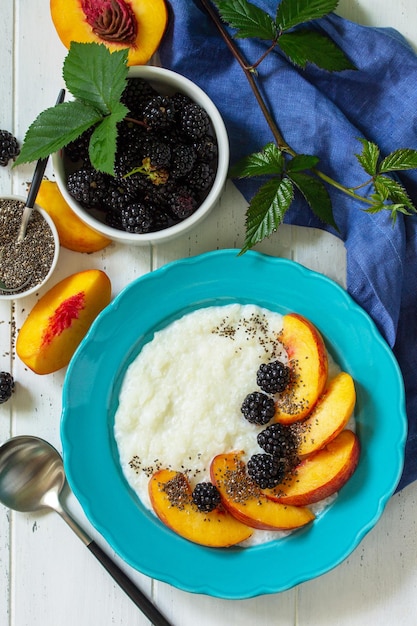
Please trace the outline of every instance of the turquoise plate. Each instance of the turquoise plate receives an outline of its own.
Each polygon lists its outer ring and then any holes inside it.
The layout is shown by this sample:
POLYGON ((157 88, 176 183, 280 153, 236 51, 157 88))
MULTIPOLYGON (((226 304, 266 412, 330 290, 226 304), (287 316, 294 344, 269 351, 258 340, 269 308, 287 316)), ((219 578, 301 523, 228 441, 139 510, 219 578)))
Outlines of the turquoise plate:
POLYGON ((325 573, 343 561, 377 522, 402 473, 406 432, 406 419, 402 377, 396 361, 368 315, 334 282, 291 261, 249 252, 238 258, 236 250, 221 250, 174 262, 144 276, 127 286, 97 318, 69 365, 64 386, 61 431, 65 467, 69 483, 90 521, 112 547, 127 563, 148 576, 164 581, 184 590, 225 598, 240 599, 284 590, 325 573), (114 416, 118 403, 118 394, 126 369, 155 331, 188 312, 203 307, 233 303, 254 303, 283 314, 293 311, 308 317, 323 334, 328 350, 341 367, 353 376, 357 390, 356 421, 362 450, 357 470, 332 505, 309 526, 280 540, 249 548, 214 549, 202 547, 185 540, 168 529, 149 511, 145 509, 128 485, 120 468, 113 432, 114 416))

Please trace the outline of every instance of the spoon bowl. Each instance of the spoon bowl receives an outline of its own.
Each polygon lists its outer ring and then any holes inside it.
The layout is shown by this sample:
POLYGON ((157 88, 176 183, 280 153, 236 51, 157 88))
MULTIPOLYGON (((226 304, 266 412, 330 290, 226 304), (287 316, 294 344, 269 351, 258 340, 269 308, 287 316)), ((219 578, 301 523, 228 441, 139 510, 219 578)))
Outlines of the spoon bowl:
POLYGON ((0 449, 0 501, 9 508, 22 512, 31 512, 46 508, 53 508, 50 494, 54 494, 54 498, 57 502, 62 489, 65 483, 65 474, 61 457, 55 449, 44 440, 28 436, 20 436, 9 440, 0 449))
POLYGON ((32 436, 18 436, 10 439, 0 447, 0 501, 9 508, 22 512, 32 512, 47 508, 54 510, 61 516, 132 600, 155 626, 170 626, 170 624, 155 606, 105 552, 96 542, 91 539, 65 509, 60 500, 60 495, 66 482, 65 473, 62 458, 55 448, 43 439, 32 436))

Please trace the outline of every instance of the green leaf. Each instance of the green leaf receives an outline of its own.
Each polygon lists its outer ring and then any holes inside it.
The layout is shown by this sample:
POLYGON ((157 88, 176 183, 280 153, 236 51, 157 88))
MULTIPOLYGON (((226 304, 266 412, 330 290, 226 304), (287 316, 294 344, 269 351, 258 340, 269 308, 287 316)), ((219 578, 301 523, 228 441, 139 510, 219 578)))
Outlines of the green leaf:
POLYGON ((417 150, 407 149, 398 149, 391 153, 380 162, 379 173, 386 173, 396 171, 413 169, 417 168, 417 150))
POLYGON ((314 168, 318 164, 319 160, 318 156, 311 155, 299 154, 288 161, 287 166, 287 172, 294 172, 306 170, 314 168))
POLYGON ((368 175, 374 176, 377 174, 378 166, 378 162, 380 154, 380 150, 376 144, 367 140, 363 138, 358 139, 360 140, 363 146, 362 154, 357 154, 355 155, 362 167, 368 175))
POLYGON ((94 168, 107 174, 114 175, 114 165, 117 142, 117 124, 124 119, 128 111, 123 104, 119 103, 114 109, 112 114, 104 118, 100 124, 95 128, 90 140, 89 149, 89 154, 91 162, 94 168))
POLYGON ((270 143, 265 146, 261 152, 251 154, 241 160, 230 168, 229 175, 233 178, 243 178, 247 177, 282 174, 284 166, 284 158, 282 153, 274 143, 270 143))
POLYGON ((339 230, 335 222, 333 212, 331 200, 326 187, 320 179, 301 172, 293 172, 288 174, 295 185, 304 197, 314 214, 323 222, 339 230))
POLYGON ((72 101, 57 105, 42 112, 30 126, 25 136, 21 151, 14 165, 35 161, 41 158, 45 158, 62 148, 75 139, 86 130, 102 119, 101 114, 94 108, 80 101, 72 101))
POLYGON ((274 41, 277 36, 277 31, 274 21, 270 15, 258 7, 246 0, 214 0, 214 3, 218 8, 221 18, 233 28, 237 30, 235 38, 255 38, 274 41))
POLYGON ((401 204, 407 207, 413 212, 417 211, 407 192, 401 184, 395 180, 387 176, 380 175, 374 178, 374 183, 375 189, 381 199, 390 201, 394 204, 401 204))
POLYGON ((308 63, 312 63, 320 68, 331 72, 344 70, 355 69, 355 67, 340 48, 326 35, 317 32, 304 29, 300 29, 293 32, 283 34, 278 41, 278 45, 294 64, 304 69, 308 63))
POLYGON ((242 254, 259 242, 274 233, 283 221, 285 215, 293 200, 294 194, 294 190, 291 180, 286 177, 282 179, 276 178, 270 180, 261 187, 252 199, 246 215, 246 236, 244 245, 241 251, 242 254))
POLYGON ((121 95, 126 85, 126 80, 128 72, 127 61, 128 49, 123 49, 112 53, 104 44, 71 42, 70 49, 64 62, 63 75, 67 87, 73 96, 97 108, 103 115, 107 115, 120 100, 121 95))
POLYGON ((302 23, 323 17, 336 9, 339 0, 282 0, 277 8, 276 22, 278 30, 286 30, 302 23))

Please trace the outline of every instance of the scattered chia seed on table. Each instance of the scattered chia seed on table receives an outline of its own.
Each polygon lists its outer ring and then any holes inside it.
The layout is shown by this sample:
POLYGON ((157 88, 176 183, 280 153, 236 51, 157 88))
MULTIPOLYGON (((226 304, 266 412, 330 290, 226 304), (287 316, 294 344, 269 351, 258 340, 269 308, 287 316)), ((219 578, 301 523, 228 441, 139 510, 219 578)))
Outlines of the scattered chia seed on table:
MULTIPOLYGON (((17 241, 23 211, 25 203, 18 200, 0 199, 0 281, 10 289, 16 289, 15 293, 24 292, 41 283, 48 273, 53 261, 55 249, 54 237, 49 225, 38 211, 34 210, 30 219, 25 237, 22 242, 17 241)), ((0 288, 0 295, 7 295, 8 292, 0 288)))

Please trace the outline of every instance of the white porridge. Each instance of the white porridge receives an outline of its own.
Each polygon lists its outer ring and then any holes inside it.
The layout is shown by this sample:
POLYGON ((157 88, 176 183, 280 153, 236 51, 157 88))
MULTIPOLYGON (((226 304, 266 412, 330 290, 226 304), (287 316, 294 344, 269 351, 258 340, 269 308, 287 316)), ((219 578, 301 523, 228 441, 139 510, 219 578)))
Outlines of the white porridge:
POLYGON ((252 424, 243 418, 240 409, 244 397, 256 389, 256 374, 259 364, 277 358, 286 361, 286 354, 276 337, 282 329, 282 315, 251 305, 234 304, 221 307, 208 307, 186 315, 155 334, 153 340, 146 345, 128 369, 121 390, 118 409, 115 418, 115 435, 125 476, 146 507, 151 508, 148 493, 148 481, 151 474, 161 467, 188 472, 191 485, 209 478, 210 461, 215 455, 230 450, 244 450, 248 456, 259 451, 255 435, 265 427, 252 424))
MULTIPOLYGON (((256 373, 260 364, 276 359, 287 362, 287 355, 277 338, 282 328, 282 315, 253 305, 234 304, 200 309, 177 320, 159 332, 146 344, 127 370, 121 389, 118 408, 115 417, 115 435, 123 471, 129 483, 145 506, 152 510, 148 492, 149 477, 158 469, 165 468, 186 472, 192 486, 209 478, 210 462, 215 455, 234 450, 244 450, 246 459, 260 452, 256 436, 265 426, 250 423, 243 416, 240 409, 246 395, 256 390, 256 373)), ((254 534, 252 542, 269 540, 278 534, 263 531, 254 534)))

